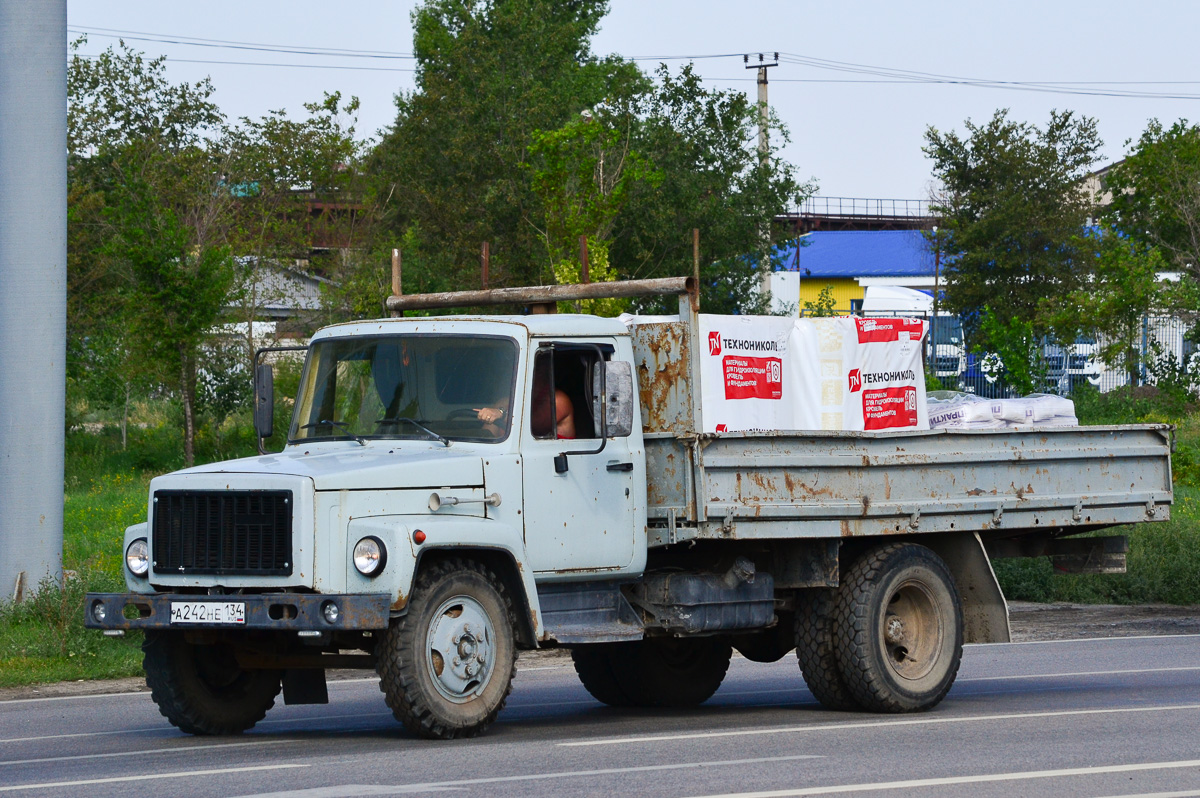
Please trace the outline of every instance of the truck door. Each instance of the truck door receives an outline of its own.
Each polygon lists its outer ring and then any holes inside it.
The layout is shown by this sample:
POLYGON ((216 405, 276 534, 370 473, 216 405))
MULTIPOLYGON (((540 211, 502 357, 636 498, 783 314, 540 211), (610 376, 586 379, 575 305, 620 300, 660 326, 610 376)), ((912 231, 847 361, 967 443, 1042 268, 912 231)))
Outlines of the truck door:
POLYGON ((593 399, 596 362, 611 358, 612 344, 544 343, 534 351, 534 363, 527 376, 525 417, 522 427, 524 517, 527 552, 536 572, 616 570, 631 564, 634 554, 635 532, 635 471, 645 467, 631 456, 629 437, 607 439, 601 451, 600 425, 593 399), (570 417, 563 417, 564 397, 570 405, 570 417), (564 471, 559 457, 567 452, 564 471))

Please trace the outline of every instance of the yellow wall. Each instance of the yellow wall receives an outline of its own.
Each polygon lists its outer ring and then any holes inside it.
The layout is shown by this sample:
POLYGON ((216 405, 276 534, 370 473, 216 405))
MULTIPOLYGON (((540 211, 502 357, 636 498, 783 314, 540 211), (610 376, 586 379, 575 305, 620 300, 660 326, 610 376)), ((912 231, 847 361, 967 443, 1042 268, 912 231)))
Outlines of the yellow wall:
POLYGON ((801 314, 805 313, 805 302, 815 303, 822 290, 827 286, 831 286, 833 295, 835 299, 835 310, 840 313, 849 313, 851 300, 862 300, 864 296, 864 289, 854 278, 835 278, 801 277, 799 284, 799 307, 801 314))

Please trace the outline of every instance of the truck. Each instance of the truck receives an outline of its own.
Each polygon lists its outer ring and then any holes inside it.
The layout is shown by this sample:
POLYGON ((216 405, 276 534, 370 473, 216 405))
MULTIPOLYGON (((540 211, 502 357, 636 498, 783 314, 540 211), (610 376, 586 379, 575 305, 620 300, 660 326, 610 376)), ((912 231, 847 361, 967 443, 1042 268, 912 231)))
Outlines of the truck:
MULTIPOLYGON (((795 651, 801 677, 823 706, 839 710, 890 713, 930 710, 951 690, 965 644, 1009 640, 1008 607, 990 564, 993 557, 1048 556, 1061 571, 1123 571, 1126 548, 1122 536, 1078 536, 1116 525, 1167 520, 1172 502, 1170 427, 1155 425, 989 431, 701 431, 697 286, 693 277, 388 297, 389 318, 338 324, 316 332, 308 345, 285 446, 258 456, 198 466, 154 478, 149 487, 147 519, 124 533, 126 591, 88 594, 85 625, 115 636, 142 629, 145 673, 153 700, 169 722, 191 734, 234 734, 254 726, 282 694, 285 704, 328 702, 325 674, 331 667, 375 670, 393 716, 416 735, 439 740, 475 736, 495 720, 511 691, 518 651, 563 646, 588 693, 612 707, 698 706, 718 690, 735 651, 754 662, 774 662, 795 651), (553 312, 556 302, 654 295, 678 297, 679 315, 622 320, 553 312), (527 315, 402 316, 407 310, 524 305, 527 315)), ((262 439, 273 433, 272 353, 262 353, 256 369, 255 426, 262 439)))

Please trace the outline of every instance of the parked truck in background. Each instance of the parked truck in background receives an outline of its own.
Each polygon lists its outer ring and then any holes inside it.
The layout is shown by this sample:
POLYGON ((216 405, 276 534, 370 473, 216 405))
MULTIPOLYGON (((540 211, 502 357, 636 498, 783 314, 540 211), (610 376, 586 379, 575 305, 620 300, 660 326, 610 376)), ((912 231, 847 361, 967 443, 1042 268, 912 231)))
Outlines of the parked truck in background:
MULTIPOLYGON (((312 337, 284 450, 167 474, 150 483, 147 521, 125 531, 126 592, 88 595, 86 625, 115 634, 144 629, 145 672, 154 700, 169 722, 193 734, 235 734, 256 724, 282 693, 286 703, 326 702, 326 668, 373 668, 393 715, 415 734, 439 739, 477 735, 495 719, 510 692, 518 650, 568 646, 581 682, 594 697, 613 706, 687 706, 702 703, 719 688, 734 649, 753 661, 774 662, 795 649, 802 678, 825 707, 902 713, 933 708, 952 688, 964 643, 1008 641, 1008 610, 988 557, 1051 556, 1062 570, 1116 571, 1124 567, 1123 538, 1074 536, 1113 525, 1167 519, 1172 499, 1169 428, 1155 425, 969 432, 700 432, 696 287, 690 278, 390 297, 392 311, 505 304, 549 311, 557 300, 677 293, 679 317, 632 323, 583 315, 459 316, 396 318, 334 325, 312 337), (575 437, 563 438, 555 420, 561 391, 573 404, 575 437)), ((256 426, 270 436, 271 367, 259 367, 256 426)))

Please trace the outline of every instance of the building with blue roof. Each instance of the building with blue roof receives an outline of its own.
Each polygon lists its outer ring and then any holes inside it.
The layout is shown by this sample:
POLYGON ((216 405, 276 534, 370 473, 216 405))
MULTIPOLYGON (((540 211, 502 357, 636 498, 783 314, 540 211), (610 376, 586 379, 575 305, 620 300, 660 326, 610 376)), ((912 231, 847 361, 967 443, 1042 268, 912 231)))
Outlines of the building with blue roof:
POLYGON ((814 302, 824 287, 831 287, 837 311, 846 313, 860 309, 866 287, 873 285, 899 286, 932 293, 935 282, 935 256, 926 232, 916 229, 895 230, 816 230, 802 235, 776 250, 776 270, 771 275, 770 287, 777 309, 789 305, 802 309, 805 302, 814 302))

